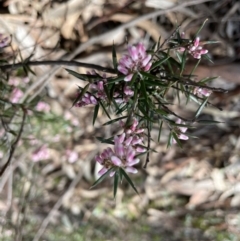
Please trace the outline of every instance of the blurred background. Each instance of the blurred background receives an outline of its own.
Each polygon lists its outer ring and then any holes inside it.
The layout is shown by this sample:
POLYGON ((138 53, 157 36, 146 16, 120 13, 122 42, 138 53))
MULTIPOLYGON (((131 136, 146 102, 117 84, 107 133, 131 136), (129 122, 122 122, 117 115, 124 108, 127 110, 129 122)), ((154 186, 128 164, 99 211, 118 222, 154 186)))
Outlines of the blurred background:
MULTIPOLYGON (((27 67, 1 72, 1 82, 0 167, 2 168, 12 154, 10 164, 0 178, 0 240, 91 241, 145 240, 168 241, 234 241, 240 240, 240 66, 240 2, 236 0, 197 0, 193 1, 175 0, 125 0, 121 1, 111 0, 21 0, 1 0, 0 5, 0 33, 4 36, 11 36, 10 45, 0 50, 0 59, 9 63, 18 62, 29 59, 37 61, 48 60, 74 60, 111 67, 111 48, 114 41, 119 59, 126 50, 127 44, 135 44, 141 41, 149 48, 161 37, 162 42, 172 34, 179 24, 187 39, 193 37, 204 21, 208 19, 200 34, 201 41, 214 40, 219 44, 207 45, 213 63, 203 60, 195 73, 197 79, 212 76, 220 76, 210 84, 230 91, 226 93, 213 93, 210 98, 211 102, 223 111, 209 105, 203 112, 204 119, 220 121, 218 125, 199 126, 188 131, 196 137, 183 143, 183 148, 176 146, 166 149, 168 134, 167 129, 163 129, 160 143, 151 143, 158 152, 152 154, 147 169, 143 168, 144 158, 138 167, 140 172, 132 177, 140 195, 136 194, 126 182, 121 183, 115 201, 112 192, 113 179, 108 178, 94 189, 89 189, 96 179, 97 168, 94 159, 95 155, 107 146, 98 142, 96 136, 109 137, 116 132, 117 125, 104 127, 101 125, 109 119, 101 113, 94 126, 92 124, 93 107, 71 108, 78 86, 86 85, 67 72, 62 65, 44 65, 27 67)), ((173 107, 174 111, 186 117, 192 116, 197 107, 195 104, 189 104, 187 109, 175 99, 173 107)), ((85 68, 67 66, 72 70, 82 73, 86 72, 85 68)), ((193 68, 190 63, 186 73, 193 68)), ((197 60, 192 59, 193 66, 197 60)))

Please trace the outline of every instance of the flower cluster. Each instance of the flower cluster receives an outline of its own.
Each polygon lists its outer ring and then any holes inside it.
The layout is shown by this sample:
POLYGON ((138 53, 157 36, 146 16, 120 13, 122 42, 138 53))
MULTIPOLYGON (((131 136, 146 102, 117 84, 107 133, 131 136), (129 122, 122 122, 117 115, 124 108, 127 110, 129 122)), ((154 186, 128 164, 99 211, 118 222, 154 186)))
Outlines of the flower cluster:
POLYGON ((131 145, 133 149, 137 150, 135 151, 141 153, 146 152, 146 148, 144 147, 143 146, 143 137, 140 135, 144 132, 144 128, 141 128, 140 129, 138 120, 135 118, 133 118, 133 123, 129 126, 126 127, 125 125, 127 125, 122 121, 120 121, 120 125, 123 129, 124 127, 124 133, 122 134, 124 141, 124 145, 127 146, 131 145))
POLYGON ((128 49, 128 54, 125 55, 119 60, 118 71, 127 76, 123 79, 127 82, 131 80, 133 76, 134 73, 140 71, 148 71, 150 68, 152 64, 150 60, 152 58, 150 54, 147 54, 146 50, 143 44, 141 43, 140 43, 135 46, 129 46, 128 49))
MULTIPOLYGON (((126 128, 124 132, 120 135, 114 137, 114 151, 110 148, 105 149, 103 152, 95 157, 95 160, 100 163, 103 167, 99 172, 100 176, 107 172, 110 168, 115 167, 120 167, 124 168, 128 172, 133 173, 137 173, 137 169, 133 167, 133 166, 141 161, 137 158, 135 158, 136 154, 145 152, 146 148, 142 146, 143 138, 139 135, 144 132, 144 129, 138 127, 138 122, 134 117, 133 124, 126 128)), ((114 171, 109 174, 112 176, 116 173, 114 171)), ((124 123, 120 121, 120 124, 123 128, 124 123)))
MULTIPOLYGON (((187 130, 189 128, 182 126, 178 126, 177 129, 177 134, 178 138, 184 140, 188 140, 189 138, 188 136, 184 134, 187 130)), ((179 119, 176 121, 176 125, 177 124, 185 125, 186 124, 184 121, 183 123, 181 119, 179 119)), ((173 137, 172 143, 175 144, 176 144, 176 141, 173 137)))
MULTIPOLYGON (((115 136, 114 141, 114 149, 110 148, 110 147, 106 149, 100 154, 95 157, 95 160, 100 163, 103 167, 102 168, 99 172, 100 176, 107 172, 110 168, 115 167, 120 167, 124 168, 127 172, 132 173, 138 173, 137 169, 133 167, 135 164, 139 163, 140 160, 137 158, 135 158, 136 152, 132 147, 131 145, 127 147, 125 146, 124 145, 124 137, 122 136, 115 136)), ((115 173, 114 169, 110 174, 112 177, 115 173)))
MULTIPOLYGON (((82 107, 91 104, 95 105, 98 104, 98 100, 105 101, 107 100, 107 95, 105 91, 104 86, 107 82, 106 75, 104 74, 102 79, 90 84, 89 93, 85 93, 82 97, 81 99, 76 102, 75 107, 82 107)), ((123 85, 119 85, 114 89, 116 89, 113 94, 114 100, 115 98, 116 103, 125 103, 134 95, 134 91, 132 90, 130 86, 124 85, 124 87, 121 86, 123 85)), ((89 73, 88 71, 88 74, 96 74, 95 72, 89 73)), ((80 92, 78 95, 82 94, 80 92)))
POLYGON ((203 48, 203 47, 199 45, 200 43, 200 39, 199 37, 195 37, 197 38, 193 41, 194 42, 190 44, 186 47, 180 47, 178 50, 181 52, 187 51, 190 55, 191 54, 194 58, 199 59, 201 58, 201 55, 208 53, 208 50, 203 48))

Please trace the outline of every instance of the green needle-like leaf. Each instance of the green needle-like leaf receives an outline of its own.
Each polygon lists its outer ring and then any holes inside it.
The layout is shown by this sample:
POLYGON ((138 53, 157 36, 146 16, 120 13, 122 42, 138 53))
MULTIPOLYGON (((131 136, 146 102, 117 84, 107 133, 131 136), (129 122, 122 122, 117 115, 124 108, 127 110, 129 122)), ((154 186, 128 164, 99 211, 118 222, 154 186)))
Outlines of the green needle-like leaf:
POLYGON ((205 24, 208 20, 207 18, 203 23, 198 30, 195 35, 195 39, 196 38, 204 26, 205 24))
POLYGON ((218 78, 219 77, 206 77, 208 78, 203 78, 203 79, 198 82, 200 83, 206 83, 218 78))
POLYGON ((87 91, 89 87, 90 84, 87 84, 81 91, 81 92, 75 100, 72 105, 72 107, 80 100, 81 100, 84 95, 87 91))
POLYGON ((112 168, 111 168, 104 174, 96 181, 94 183, 90 188, 91 190, 93 188, 103 181, 106 177, 114 168, 113 166, 112 168))
POLYGON ((108 117, 110 120, 111 118, 106 109, 104 105, 100 100, 99 103, 108 117))
POLYGON ((207 125, 215 125, 220 123, 224 123, 225 122, 221 122, 212 120, 198 120, 197 123, 207 125))
POLYGON ((172 132, 172 136, 176 141, 178 145, 182 148, 182 144, 177 135, 175 132, 172 132))
POLYGON ((93 126, 95 124, 96 118, 97 118, 100 105, 98 104, 97 104, 94 109, 93 120, 93 126))
POLYGON ((84 81, 89 81, 89 79, 88 75, 86 75, 80 74, 74 71, 69 69, 64 69, 72 75, 79 79, 83 80, 84 81))
POLYGON ((114 69, 117 71, 117 59, 115 46, 113 43, 112 50, 112 57, 114 69))
POLYGON ((170 58, 170 56, 166 56, 166 57, 158 61, 157 61, 152 65, 151 70, 155 69, 155 68, 160 66, 170 58))
POLYGON ((159 122, 159 129, 158 138, 158 142, 160 142, 161 133, 162 129, 163 121, 161 120, 159 120, 160 124, 159 122))
POLYGON ((127 181, 138 195, 139 195, 139 194, 136 188, 131 180, 125 171, 121 168, 119 170, 123 176, 124 176, 127 181))
POLYGON ((114 198, 115 199, 117 192, 119 178, 119 174, 117 170, 114 177, 114 188, 113 192, 114 198))
POLYGON ((112 78, 108 78, 107 80, 107 84, 111 84, 116 82, 120 82, 120 81, 124 80, 125 76, 123 75, 120 76, 112 78))
POLYGON ((206 98, 205 101, 202 102, 202 103, 199 107, 195 115, 195 118, 197 118, 200 114, 208 101, 208 98, 206 98))
POLYGON ((112 144, 113 145, 114 144, 113 139, 113 137, 111 137, 107 139, 101 137, 97 137, 95 138, 101 142, 101 143, 112 144))
POLYGON ((122 119, 124 119, 128 117, 129 116, 122 116, 124 117, 120 117, 107 122, 102 125, 104 126, 109 125, 118 121, 122 119))

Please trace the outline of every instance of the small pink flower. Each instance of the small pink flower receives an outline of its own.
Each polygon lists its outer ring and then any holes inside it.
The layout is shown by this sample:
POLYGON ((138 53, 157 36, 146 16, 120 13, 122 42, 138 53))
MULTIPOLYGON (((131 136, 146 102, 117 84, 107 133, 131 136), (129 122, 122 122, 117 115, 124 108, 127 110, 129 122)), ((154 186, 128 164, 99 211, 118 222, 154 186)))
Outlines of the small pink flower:
POLYGON ((73 163, 77 161, 78 159, 78 153, 75 151, 71 150, 67 149, 69 150, 66 150, 66 155, 69 163, 73 163))
POLYGON ((22 96, 23 96, 23 92, 18 88, 14 88, 12 92, 10 97, 10 101, 13 103, 18 103, 22 96))
POLYGON ((47 103, 40 101, 39 101, 36 107, 36 110, 40 112, 49 112, 50 111, 50 107, 47 103))
POLYGON ((208 50, 207 49, 203 49, 202 45, 201 47, 200 44, 200 38, 198 37, 196 37, 192 43, 185 47, 180 47, 179 46, 178 51, 183 52, 186 50, 189 54, 191 54, 194 58, 199 59, 202 57, 200 56, 208 53, 208 50))
MULTIPOLYGON (((99 102, 97 100, 93 95, 89 93, 85 93, 81 99, 74 105, 77 107, 81 107, 91 104, 95 105, 99 102)), ((79 94, 80 96, 80 93, 79 94)))
POLYGON ((37 162, 41 160, 46 160, 48 159, 50 155, 49 156, 49 151, 46 145, 44 145, 34 151, 32 154, 32 161, 37 162))
POLYGON ((138 72, 139 71, 148 71, 152 65, 151 60, 152 56, 148 54, 147 53, 145 48, 143 44, 141 43, 140 43, 135 46, 129 46, 128 49, 128 54, 125 55, 119 60, 118 71, 127 76, 123 79, 127 82, 131 80, 134 73, 138 72))
MULTIPOLYGON (((188 128, 183 126, 179 126, 177 127, 178 131, 177 135, 179 139, 186 140, 190 139, 189 138, 188 136, 184 134, 187 130, 188 128)), ((178 119, 176 122, 176 124, 180 124, 184 125, 186 124, 184 121, 183 123, 181 119, 178 119)), ((176 141, 173 137, 172 142, 174 144, 176 144, 176 141)))
POLYGON ((115 91, 113 95, 114 99, 115 99, 116 103, 127 103, 132 96, 134 95, 134 91, 132 90, 130 86, 124 86, 123 91, 122 93, 121 89, 122 90, 121 86, 119 86, 118 90, 115 91))
POLYGON ((195 95, 208 97, 209 96, 211 95, 212 91, 206 88, 202 87, 195 87, 193 92, 195 95))

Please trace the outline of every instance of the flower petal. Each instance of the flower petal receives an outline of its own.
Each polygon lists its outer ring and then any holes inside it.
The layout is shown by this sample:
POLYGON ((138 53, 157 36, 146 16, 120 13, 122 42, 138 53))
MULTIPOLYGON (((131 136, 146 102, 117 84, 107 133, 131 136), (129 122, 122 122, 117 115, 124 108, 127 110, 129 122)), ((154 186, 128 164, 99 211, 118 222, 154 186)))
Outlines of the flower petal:
POLYGON ((108 169, 104 167, 97 173, 100 175, 101 175, 105 174, 108 170, 108 169))
POLYGON ((140 161, 140 159, 138 158, 134 158, 136 159, 131 160, 133 161, 127 162, 127 166, 131 166, 130 167, 134 165, 139 163, 140 161))
POLYGON ((127 75, 124 79, 124 81, 128 82, 131 81, 131 80, 133 76, 133 74, 131 74, 127 75))
POLYGON ((136 168, 132 167, 127 167, 125 168, 126 172, 127 172, 136 174, 138 171, 136 168))
POLYGON ((116 166, 121 166, 122 165, 122 161, 116 156, 112 156, 111 159, 112 163, 116 166))

